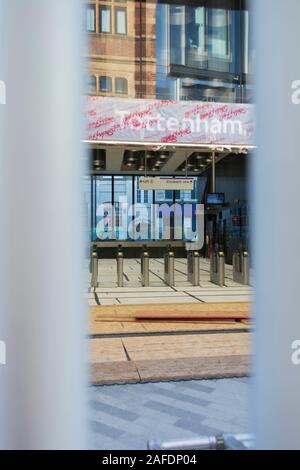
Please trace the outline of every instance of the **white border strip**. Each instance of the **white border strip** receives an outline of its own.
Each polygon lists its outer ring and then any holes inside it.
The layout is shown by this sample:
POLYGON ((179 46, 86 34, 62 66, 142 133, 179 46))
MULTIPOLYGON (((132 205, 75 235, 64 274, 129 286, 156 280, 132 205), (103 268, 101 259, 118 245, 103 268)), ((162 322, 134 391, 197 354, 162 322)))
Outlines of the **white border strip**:
POLYGON ((112 146, 127 147, 131 146, 136 147, 149 147, 157 149, 176 148, 187 148, 198 149, 200 148, 218 151, 220 152, 227 151, 236 150, 236 149, 241 151, 246 150, 253 150, 258 147, 254 145, 240 145, 236 144, 230 145, 213 144, 189 143, 169 143, 153 142, 149 141, 145 142, 139 141, 122 141, 104 140, 100 141, 92 140, 83 140, 82 143, 90 145, 112 146))

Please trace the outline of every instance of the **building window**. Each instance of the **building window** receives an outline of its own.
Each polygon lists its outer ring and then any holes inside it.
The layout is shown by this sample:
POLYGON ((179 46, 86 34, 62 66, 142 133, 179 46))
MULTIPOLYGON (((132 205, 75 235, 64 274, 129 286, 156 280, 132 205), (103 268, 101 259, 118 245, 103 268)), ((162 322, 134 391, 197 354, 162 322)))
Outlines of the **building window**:
POLYGON ((165 193, 165 199, 168 200, 172 200, 173 198, 173 191, 171 190, 166 190, 165 193))
POLYGON ((116 8, 115 9, 115 30, 116 34, 122 34, 126 35, 127 33, 127 19, 126 8, 118 7, 116 8))
POLYGON ((208 45, 208 49, 212 57, 219 58, 225 60, 229 60, 230 50, 230 16, 228 10, 220 9, 211 9, 209 17, 210 23, 209 25, 211 34, 210 42, 208 45))
POLYGON ((116 93, 120 93, 125 94, 128 92, 128 84, 126 79, 124 78, 116 78, 115 81, 115 89, 116 93))
POLYGON ((100 6, 100 25, 99 29, 101 33, 111 33, 111 8, 108 6, 100 6))
POLYGON ((96 77, 97 76, 91 75, 87 77, 87 85, 86 83, 87 89, 87 93, 96 93, 97 80, 96 77))
POLYGON ((95 5, 87 5, 86 7, 86 11, 85 20, 86 18, 85 28, 87 32, 95 32, 95 28, 96 24, 95 19, 95 5))
POLYGON ((99 79, 99 88, 101 92, 111 92, 112 90, 112 81, 110 77, 106 76, 101 76, 99 79))

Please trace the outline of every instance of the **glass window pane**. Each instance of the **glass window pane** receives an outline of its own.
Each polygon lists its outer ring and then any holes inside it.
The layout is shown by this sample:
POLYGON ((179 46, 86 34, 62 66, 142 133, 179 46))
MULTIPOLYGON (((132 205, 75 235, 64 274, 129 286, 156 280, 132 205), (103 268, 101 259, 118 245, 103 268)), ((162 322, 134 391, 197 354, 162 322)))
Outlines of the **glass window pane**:
POLYGON ((89 242, 90 240, 91 228, 91 176, 85 176, 83 179, 83 184, 84 206, 83 222, 84 232, 84 238, 85 242, 89 242))
POLYGON ((127 27, 126 26, 126 9, 122 8, 117 8, 116 11, 116 33, 119 34, 126 34, 127 27))
POLYGON ((196 205, 199 201, 198 197, 199 185, 198 178, 196 177, 192 179, 194 179, 194 186, 193 190, 179 190, 175 192, 175 202, 182 205, 183 221, 182 234, 183 232, 183 239, 186 241, 191 241, 194 237, 197 228, 196 225, 196 205))
POLYGON ((139 190, 139 177, 134 177, 134 188, 136 196, 135 202, 136 201, 134 213, 135 221, 135 227, 137 239, 146 241, 151 239, 152 216, 153 202, 153 190, 139 190))
POLYGON ((87 84, 86 82, 87 93, 95 93, 96 91, 96 77, 92 75, 91 75, 87 77, 87 84))
POLYGON ((132 215, 128 215, 128 210, 126 210, 126 204, 128 209, 132 206, 133 201, 132 186, 132 176, 114 176, 114 197, 115 219, 115 235, 117 240, 124 240, 128 239, 128 227, 132 220, 132 215))
POLYGON ((185 12, 186 10, 186 44, 187 50, 190 56, 188 59, 193 61, 193 55, 196 60, 200 61, 206 60, 206 31, 207 27, 206 22, 206 9, 203 7, 195 7, 197 8, 187 6, 185 12))
POLYGON ((210 34, 209 49, 211 56, 224 59, 228 58, 230 50, 229 49, 229 12, 224 9, 209 9, 209 30, 210 34))
POLYGON ((105 33, 110 33, 111 31, 111 9, 110 7, 102 6, 100 8, 100 32, 105 33))
POLYGON ((116 93, 127 93, 128 89, 127 82, 127 80, 123 78, 116 78, 115 83, 115 89, 116 93))
POLYGON ((186 203, 197 203, 198 201, 197 195, 198 193, 198 178, 194 176, 194 189, 192 190, 179 190, 175 192, 175 202, 186 203))
POLYGON ((111 78, 106 76, 101 76, 99 80, 100 82, 100 91, 105 92, 111 92, 112 88, 111 78))
POLYGON ((155 240, 173 239, 173 222, 174 218, 172 214, 169 209, 173 204, 173 200, 174 190, 155 190, 155 202, 157 210, 153 221, 155 228, 155 240))
MULTIPOLYGON (((170 59, 172 64, 185 65, 185 45, 182 39, 184 34, 185 26, 185 6, 174 5, 170 5, 169 19, 170 23, 170 59)), ((158 6, 157 16, 158 24, 162 31, 166 24, 168 14, 166 10, 162 4, 158 6), (159 17, 163 21, 159 23, 159 17)), ((166 37, 164 47, 168 47, 166 37)), ((161 33, 158 35, 161 36, 161 33)))
POLYGON ((253 37, 254 37, 253 30, 253 12, 244 11, 243 14, 243 21, 244 39, 243 43, 244 47, 243 56, 243 71, 245 79, 245 84, 244 97, 243 97, 246 102, 252 102, 253 100, 253 71, 255 55, 255 51, 253 37))
POLYGON ((101 240, 108 240, 113 238, 113 224, 112 201, 112 177, 110 176, 99 175, 93 177, 93 218, 94 222, 93 227, 93 231, 92 235, 94 240, 100 239, 101 240))
POLYGON ((86 31, 89 32, 95 32, 95 6, 93 5, 88 5, 86 8, 86 31))

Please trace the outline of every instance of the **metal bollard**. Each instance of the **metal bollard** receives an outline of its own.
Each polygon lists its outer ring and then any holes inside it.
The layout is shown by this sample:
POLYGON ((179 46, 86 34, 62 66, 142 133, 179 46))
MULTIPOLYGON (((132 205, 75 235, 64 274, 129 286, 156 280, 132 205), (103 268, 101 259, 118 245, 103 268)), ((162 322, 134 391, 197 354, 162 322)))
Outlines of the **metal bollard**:
POLYGON ((192 263, 193 265, 192 260, 193 253, 192 251, 188 251, 187 256, 187 271, 188 281, 191 282, 192 282, 193 268, 192 263))
POLYGON ((141 259, 141 275, 142 285, 145 287, 149 287, 150 282, 149 277, 149 252, 147 248, 148 247, 144 247, 141 259))
POLYGON ((174 286, 175 284, 174 271, 174 262, 175 260, 174 256, 174 252, 171 247, 168 247, 168 249, 164 257, 164 280, 166 284, 170 286, 174 286))
POLYGON ((244 284, 246 285, 250 285, 250 268, 249 253, 246 251, 244 251, 243 254, 243 266, 244 280, 244 284))
POLYGON ((225 257, 223 252, 213 252, 211 256, 210 269, 210 281, 215 284, 221 287, 224 287, 225 283, 225 257))
POLYGON ((91 256, 91 287, 95 288, 98 287, 98 255, 96 250, 93 250, 91 256))
POLYGON ((240 251, 242 250, 235 252, 233 255, 233 280, 238 283, 244 285, 249 285, 250 283, 250 278, 249 255, 247 251, 240 251))
POLYGON ((118 287, 123 287, 123 270, 124 254, 121 246, 118 247, 117 258, 117 279, 118 287))
POLYGON ((192 283, 193 286, 199 286, 200 282, 200 256, 198 251, 189 251, 187 255, 187 267, 188 281, 192 283))

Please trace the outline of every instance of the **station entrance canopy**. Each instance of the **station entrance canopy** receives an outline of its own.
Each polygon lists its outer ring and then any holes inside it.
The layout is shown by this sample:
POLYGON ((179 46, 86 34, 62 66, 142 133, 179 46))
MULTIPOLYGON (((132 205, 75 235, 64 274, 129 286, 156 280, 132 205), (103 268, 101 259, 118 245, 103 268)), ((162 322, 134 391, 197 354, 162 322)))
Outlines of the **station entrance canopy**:
POLYGON ((255 144, 255 124, 254 105, 246 104, 219 103, 211 102, 155 100, 108 98, 95 96, 88 96, 86 102, 86 120, 87 126, 85 142, 92 144, 113 145, 134 145, 154 147, 200 147, 215 148, 219 147, 230 148, 253 148, 255 144))

